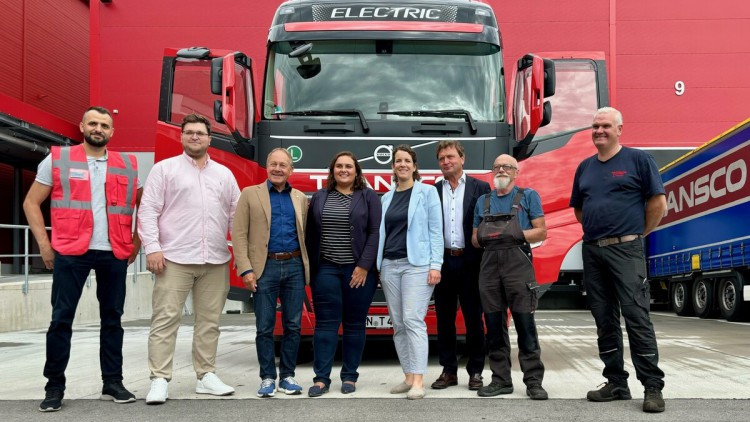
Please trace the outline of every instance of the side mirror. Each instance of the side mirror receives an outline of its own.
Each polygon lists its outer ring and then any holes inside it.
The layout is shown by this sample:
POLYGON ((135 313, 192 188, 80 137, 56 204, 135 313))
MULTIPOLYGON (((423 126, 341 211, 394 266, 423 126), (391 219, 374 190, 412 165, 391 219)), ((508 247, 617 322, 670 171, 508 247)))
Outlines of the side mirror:
POLYGON ((223 58, 219 57, 220 58, 213 58, 211 61, 210 75, 211 93, 215 95, 221 95, 222 93, 223 64, 223 58))
POLYGON ((225 122, 223 118, 222 107, 222 100, 215 100, 213 106, 213 111, 214 119, 217 123, 224 124, 225 124, 225 122))
POLYGON ((555 64, 553 60, 549 59, 543 59, 544 65, 543 70, 544 68, 544 97, 546 98, 554 95, 556 87, 556 79, 555 64))
POLYGON ((550 102, 551 101, 545 101, 543 107, 543 114, 541 124, 540 122, 540 127, 542 127, 547 125, 551 122, 552 114, 552 108, 550 102))
POLYGON ((550 123, 552 115, 551 104, 544 99, 554 94, 556 84, 555 77, 555 66, 554 61, 530 54, 528 54, 518 60, 513 77, 514 85, 512 90, 513 112, 513 118, 512 122, 515 128, 515 138, 520 143, 528 145, 540 127, 550 123))

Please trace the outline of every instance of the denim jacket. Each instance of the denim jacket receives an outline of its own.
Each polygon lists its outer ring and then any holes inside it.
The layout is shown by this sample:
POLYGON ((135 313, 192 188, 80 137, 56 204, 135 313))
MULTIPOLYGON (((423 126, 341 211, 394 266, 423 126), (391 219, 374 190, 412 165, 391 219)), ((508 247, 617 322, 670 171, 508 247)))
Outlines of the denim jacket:
MULTIPOLYGON (((429 265, 430 269, 440 271, 442 266, 444 250, 442 209, 437 190, 431 185, 415 182, 408 207, 407 242, 407 257, 410 264, 416 266, 425 266, 429 265)), ((377 260, 377 269, 381 268, 383 257, 384 244, 386 236, 384 218, 393 197, 394 191, 390 191, 381 198, 382 206, 382 212, 377 260)))

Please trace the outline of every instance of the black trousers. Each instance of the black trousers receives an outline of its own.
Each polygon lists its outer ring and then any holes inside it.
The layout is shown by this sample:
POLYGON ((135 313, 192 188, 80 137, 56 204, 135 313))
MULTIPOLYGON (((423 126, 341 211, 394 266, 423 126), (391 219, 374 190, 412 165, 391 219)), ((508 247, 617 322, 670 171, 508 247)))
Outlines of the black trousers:
POLYGON ((65 372, 70 358, 72 327, 77 307, 90 271, 94 269, 96 276, 96 295, 99 303, 100 319, 100 364, 103 383, 123 381, 122 368, 123 363, 122 348, 124 332, 121 325, 126 291, 127 260, 116 258, 111 251, 90 250, 80 256, 63 255, 55 253, 52 290, 51 294, 52 318, 46 337, 46 360, 43 373, 48 380, 44 390, 64 390, 66 382, 65 372))
POLYGON ((637 377, 644 387, 662 389, 664 385, 664 373, 658 367, 659 354, 653 326, 649 316, 650 298, 642 240, 638 239, 630 242, 601 247, 586 242, 583 246, 584 282, 589 303, 597 328, 599 354, 605 366, 602 374, 610 383, 622 385, 626 384, 629 374, 624 368, 624 358, 623 336, 619 317, 624 318, 629 341, 632 362, 635 368, 637 377))
POLYGON ((503 385, 512 385, 511 372, 510 343, 507 315, 510 308, 518 338, 518 360, 524 375, 523 380, 526 385, 541 384, 544 376, 544 366, 541 360, 541 351, 533 314, 537 306, 536 284, 533 266, 529 258, 519 247, 498 250, 485 250, 480 268, 479 283, 480 295, 487 325, 487 344, 490 368, 493 372, 492 380, 503 385))
POLYGON ((468 353, 468 361, 465 368, 470 376, 476 373, 481 374, 484 369, 485 357, 485 345, 484 324, 482 320, 482 309, 478 286, 478 262, 470 260, 465 256, 452 256, 446 252, 441 273, 441 281, 436 287, 434 292, 437 322, 439 362, 443 367, 443 372, 456 375, 458 368, 458 361, 456 343, 456 322, 457 308, 459 303, 463 314, 466 331, 466 338, 468 353))

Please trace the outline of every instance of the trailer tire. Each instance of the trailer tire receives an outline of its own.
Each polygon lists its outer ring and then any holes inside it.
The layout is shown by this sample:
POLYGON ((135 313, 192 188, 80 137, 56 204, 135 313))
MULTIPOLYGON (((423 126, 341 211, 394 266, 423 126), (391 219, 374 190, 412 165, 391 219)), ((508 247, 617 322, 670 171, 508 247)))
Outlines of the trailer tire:
POLYGON ((672 284, 670 299, 670 303, 673 311, 679 316, 691 316, 694 314, 693 305, 691 297, 691 284, 687 281, 677 281, 672 284))
POLYGON ((691 297, 696 316, 704 319, 707 318, 712 318, 714 315, 714 296, 713 283, 710 282, 702 278, 699 278, 694 282, 691 297))
POLYGON ((744 305, 743 288, 741 280, 737 277, 728 277, 720 280, 719 285, 717 301, 722 317, 730 321, 736 321, 744 319, 745 315, 744 305))

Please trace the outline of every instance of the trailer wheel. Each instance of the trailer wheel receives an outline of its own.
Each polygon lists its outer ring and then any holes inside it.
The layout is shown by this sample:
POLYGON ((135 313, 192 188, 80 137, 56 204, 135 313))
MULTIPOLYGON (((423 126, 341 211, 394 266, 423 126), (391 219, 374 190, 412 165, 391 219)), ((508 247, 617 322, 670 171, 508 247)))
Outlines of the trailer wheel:
POLYGON ((703 318, 709 318, 713 317, 714 301, 714 293, 712 288, 712 284, 704 279, 700 278, 694 282, 692 293, 692 300, 696 316, 703 318))
POLYGON ((721 280, 719 284, 718 297, 718 305, 722 316, 729 321, 735 321, 743 319, 744 315, 743 302, 743 291, 742 284, 737 277, 729 277, 721 280))
POLYGON ((672 292, 670 300, 673 311, 680 316, 692 316, 694 312, 693 309, 693 305, 690 294, 690 284, 686 281, 678 281, 673 283, 672 292))

